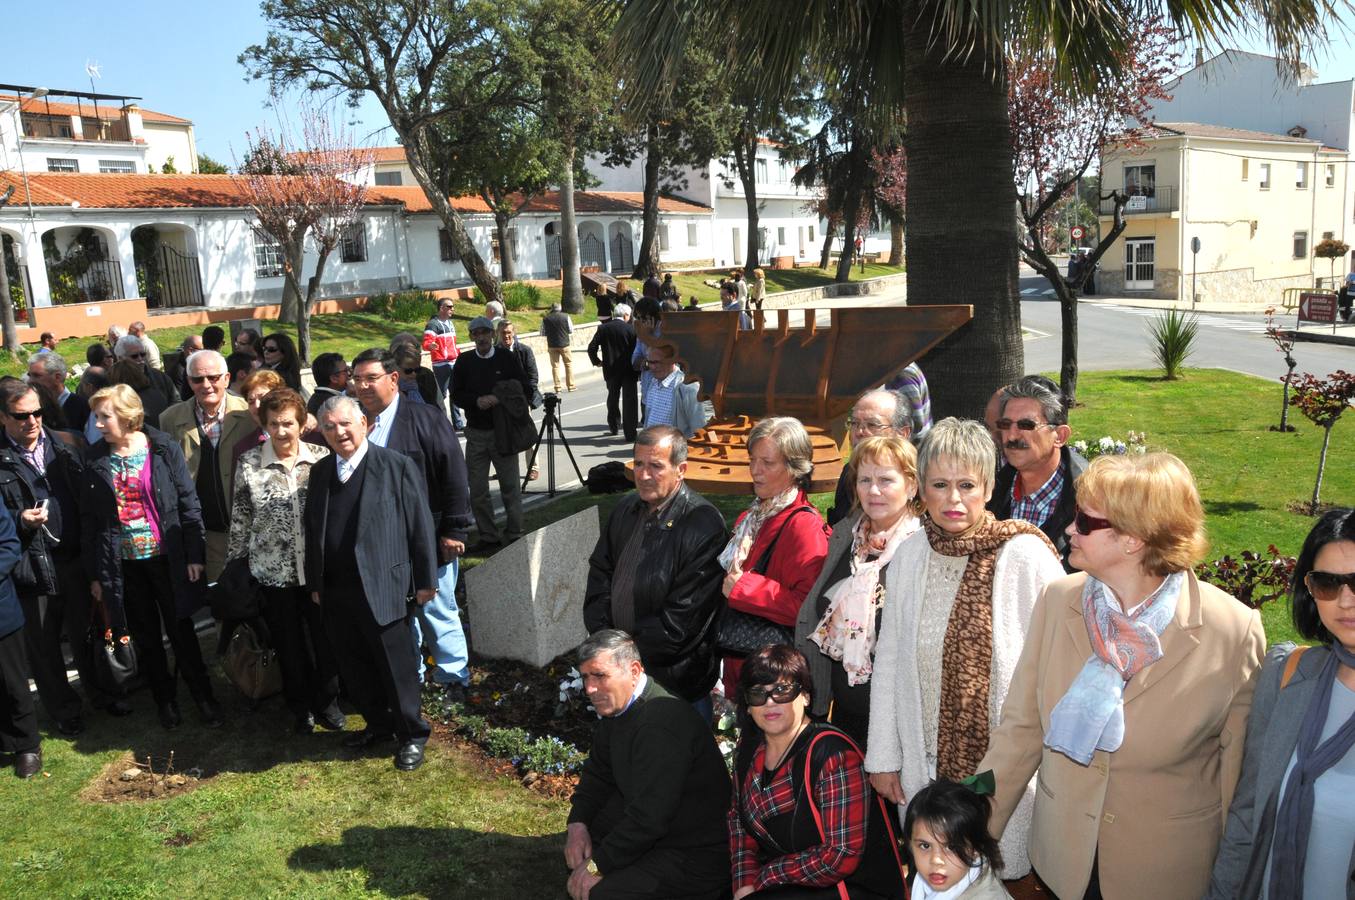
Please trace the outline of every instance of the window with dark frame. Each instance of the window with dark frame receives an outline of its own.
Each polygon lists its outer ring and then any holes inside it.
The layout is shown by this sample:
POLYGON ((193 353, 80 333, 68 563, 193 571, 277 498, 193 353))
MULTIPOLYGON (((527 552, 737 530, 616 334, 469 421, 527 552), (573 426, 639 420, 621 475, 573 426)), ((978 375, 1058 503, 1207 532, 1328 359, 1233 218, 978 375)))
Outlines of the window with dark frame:
POLYGON ((365 236, 365 222, 359 221, 351 224, 344 229, 341 245, 341 258, 344 263, 367 262, 367 250, 365 236))
POLYGON ((253 229, 254 237, 255 269, 256 277, 262 278, 279 277, 284 276, 284 255, 281 245, 271 236, 259 228, 253 229))
POLYGON ((446 228, 438 228, 440 256, 441 261, 446 262, 460 262, 460 257, 454 245, 446 228))
POLYGON ((46 159, 48 172, 75 173, 79 172, 78 161, 74 158, 49 158, 46 159))
POLYGON ((1293 235, 1293 259, 1306 259, 1308 255, 1308 232, 1304 231, 1296 231, 1293 235))
POLYGON ((381 172, 375 173, 374 181, 377 186, 402 186, 402 173, 397 170, 392 172, 381 172))

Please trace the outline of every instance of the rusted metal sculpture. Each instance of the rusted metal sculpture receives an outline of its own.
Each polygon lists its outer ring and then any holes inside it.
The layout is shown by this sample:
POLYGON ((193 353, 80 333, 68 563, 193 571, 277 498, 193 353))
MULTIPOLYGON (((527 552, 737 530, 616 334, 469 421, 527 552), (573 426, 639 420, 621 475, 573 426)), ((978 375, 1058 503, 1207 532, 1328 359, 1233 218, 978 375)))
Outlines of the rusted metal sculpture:
POLYGON ((844 418, 861 393, 884 382, 972 318, 972 306, 948 306, 803 308, 753 313, 753 328, 739 330, 739 313, 710 311, 670 313, 664 318, 656 336, 648 322, 636 320, 637 336, 649 346, 672 345, 688 382, 700 381, 702 398, 711 400, 715 417, 689 441, 687 483, 706 493, 751 494, 746 437, 756 420, 771 415, 795 416, 809 428, 815 453, 811 491, 833 490, 842 468, 839 446, 844 418), (820 316, 828 316, 828 325, 820 325, 820 316))

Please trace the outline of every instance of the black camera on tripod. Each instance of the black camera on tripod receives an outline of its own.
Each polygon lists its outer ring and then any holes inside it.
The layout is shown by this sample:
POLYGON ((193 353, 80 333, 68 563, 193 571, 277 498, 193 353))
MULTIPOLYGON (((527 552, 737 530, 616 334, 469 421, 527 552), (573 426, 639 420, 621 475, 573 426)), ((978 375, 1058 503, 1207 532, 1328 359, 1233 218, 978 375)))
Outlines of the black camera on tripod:
POLYGON ((553 392, 543 393, 543 409, 547 412, 553 412, 561 403, 561 399, 558 393, 553 392))

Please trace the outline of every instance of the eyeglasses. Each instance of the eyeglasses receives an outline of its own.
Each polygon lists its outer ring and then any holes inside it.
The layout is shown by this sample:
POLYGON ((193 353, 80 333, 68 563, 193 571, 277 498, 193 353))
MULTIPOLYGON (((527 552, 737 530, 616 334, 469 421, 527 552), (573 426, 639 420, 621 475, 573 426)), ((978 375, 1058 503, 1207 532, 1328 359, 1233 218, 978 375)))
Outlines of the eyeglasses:
POLYGON ((1079 508, 1076 512, 1074 520, 1076 531, 1081 535, 1086 536, 1097 530, 1110 529, 1114 527, 1109 520, 1088 515, 1079 508))
POLYGON ((43 411, 39 410, 27 411, 6 410, 7 415, 19 421, 26 421, 35 418, 41 419, 43 411))
POLYGON ((407 369, 402 369, 402 373, 405 375, 416 375, 418 372, 418 368, 405 368, 407 369))
POLYGON ((196 386, 205 382, 217 383, 226 376, 224 372, 219 374, 203 375, 189 377, 189 381, 196 386))
POLYGON ((267 345, 263 347, 263 352, 268 353, 276 353, 281 352, 280 348, 271 345, 267 345))
POLYGON ((802 691, 801 687, 798 683, 778 682, 771 685, 755 685, 744 688, 744 697, 746 705, 753 707, 759 707, 764 705, 770 700, 777 703, 787 703, 798 697, 802 691))
POLYGON ((1038 422, 1031 419, 1025 419, 1013 420, 1009 418, 1001 418, 995 421, 996 428, 1000 431, 1008 431, 1014 424, 1019 430, 1027 432, 1033 431, 1040 427, 1053 427, 1048 423, 1038 422))
POLYGON ((1319 571, 1310 571, 1305 577, 1304 581, 1309 590, 1317 600, 1328 602, 1336 600, 1343 586, 1355 593, 1355 572, 1347 573, 1335 573, 1319 571))
POLYGON ((878 420, 868 420, 858 419, 854 417, 848 417, 846 423, 849 430, 858 430, 869 433, 876 433, 887 430, 891 427, 891 423, 878 420))
POLYGON ((126 357, 133 359, 144 359, 149 355, 145 352, 141 352, 139 353, 128 353, 126 357))
POLYGON ((353 376, 351 380, 359 387, 363 387, 375 385, 388 376, 388 374, 384 373, 379 375, 353 376))

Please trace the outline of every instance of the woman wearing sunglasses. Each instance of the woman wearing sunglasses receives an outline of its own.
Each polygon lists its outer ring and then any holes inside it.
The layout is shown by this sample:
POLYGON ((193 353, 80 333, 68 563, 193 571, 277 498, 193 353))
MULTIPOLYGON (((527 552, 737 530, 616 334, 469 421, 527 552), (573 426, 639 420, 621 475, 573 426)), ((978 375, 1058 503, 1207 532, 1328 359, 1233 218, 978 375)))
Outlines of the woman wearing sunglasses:
POLYGON ((1262 671, 1248 722, 1244 763, 1210 885, 1209 898, 1355 897, 1355 816, 1350 799, 1355 791, 1355 508, 1331 510, 1321 518, 1309 534, 1298 557, 1290 590, 1292 619, 1298 634, 1319 646, 1299 649, 1288 643, 1273 648, 1262 671))
POLYGON ((1168 453, 1139 456, 1101 456, 1076 483, 1077 512, 1069 529, 1072 564, 1082 571, 1051 584, 1035 608, 1024 648, 990 750, 977 769, 996 773, 993 833, 1001 833, 1031 776, 1039 772, 1029 856, 1035 870, 1056 896, 1067 898, 1199 898, 1206 892, 1229 804, 1241 769, 1244 732, 1266 639, 1259 614, 1216 588, 1198 581, 1191 571, 1207 550, 1202 507, 1193 477, 1181 461, 1168 453))
POLYGON ((301 365, 299 355, 294 342, 286 333, 276 332, 264 337, 260 344, 264 368, 274 371, 281 375, 286 386, 308 398, 310 392, 303 392, 301 381, 301 365))
POLYGON ((746 727, 740 747, 729 824, 734 900, 752 895, 803 898, 892 898, 904 896, 904 883, 892 827, 863 770, 861 750, 846 735, 830 725, 813 722, 808 716, 812 689, 805 657, 787 644, 762 647, 743 662, 739 703, 754 727, 746 727))

